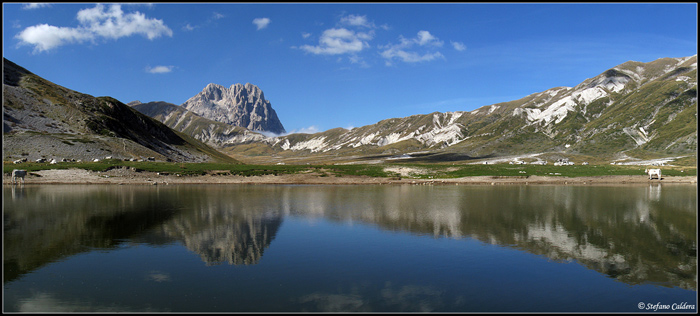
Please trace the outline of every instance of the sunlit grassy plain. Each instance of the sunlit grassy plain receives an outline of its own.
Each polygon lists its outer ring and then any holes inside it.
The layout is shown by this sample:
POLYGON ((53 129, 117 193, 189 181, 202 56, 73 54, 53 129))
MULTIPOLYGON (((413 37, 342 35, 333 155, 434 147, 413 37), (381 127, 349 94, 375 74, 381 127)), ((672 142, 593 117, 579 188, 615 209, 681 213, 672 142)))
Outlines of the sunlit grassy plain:
MULTIPOLYGON (((581 165, 565 166, 543 165, 477 164, 437 164, 423 163, 348 164, 344 165, 322 164, 296 165, 268 165, 213 163, 136 162, 112 159, 98 162, 63 162, 55 164, 28 162, 20 164, 9 162, 3 162, 3 172, 8 175, 14 169, 23 169, 29 172, 52 169, 68 169, 73 168, 94 171, 106 171, 113 168, 124 167, 130 167, 137 170, 185 175, 204 175, 209 174, 247 176, 276 175, 307 173, 315 173, 321 176, 333 176, 337 177, 348 176, 388 177, 398 177, 398 173, 384 170, 388 167, 404 167, 422 170, 420 173, 412 174, 410 178, 442 178, 446 179, 473 176, 547 176, 580 177, 620 175, 644 175, 645 166, 633 165, 581 165)), ((697 176, 696 166, 662 166, 657 168, 661 168, 664 176, 697 176)))

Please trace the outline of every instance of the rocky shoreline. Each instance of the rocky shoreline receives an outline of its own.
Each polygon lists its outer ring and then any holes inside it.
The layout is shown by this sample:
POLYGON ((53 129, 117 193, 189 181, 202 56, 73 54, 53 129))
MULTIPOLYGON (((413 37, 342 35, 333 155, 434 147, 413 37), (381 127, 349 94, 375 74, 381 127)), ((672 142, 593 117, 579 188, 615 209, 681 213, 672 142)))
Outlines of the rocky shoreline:
MULTIPOLYGON (((299 174, 252 176, 219 175, 215 174, 191 176, 181 176, 143 171, 138 172, 127 168, 110 170, 105 172, 96 172, 80 169, 63 169, 29 172, 25 180, 25 184, 112 184, 123 185, 127 184, 142 185, 201 184, 301 184, 336 185, 408 184, 421 185, 494 185, 517 184, 591 185, 600 184, 610 185, 629 184, 650 184, 654 183, 669 184, 697 184, 697 176, 664 176, 661 181, 657 179, 649 180, 647 175, 629 176, 605 176, 577 177, 573 178, 558 176, 477 176, 447 179, 416 179, 403 177, 387 178, 360 176, 326 176, 313 173, 299 174)), ((3 184, 11 184, 11 176, 3 175, 3 184)))

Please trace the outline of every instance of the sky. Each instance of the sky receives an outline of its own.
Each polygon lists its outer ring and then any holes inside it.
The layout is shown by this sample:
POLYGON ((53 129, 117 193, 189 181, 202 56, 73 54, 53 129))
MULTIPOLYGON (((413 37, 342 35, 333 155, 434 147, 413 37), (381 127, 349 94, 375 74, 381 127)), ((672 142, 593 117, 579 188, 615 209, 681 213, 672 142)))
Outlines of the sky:
POLYGON ((111 96, 125 103, 137 100, 142 102, 163 101, 179 105, 200 92, 209 82, 225 86, 250 83, 260 87, 288 132, 317 132, 339 127, 346 128, 365 126, 386 119, 436 112, 471 111, 480 107, 514 100, 555 87, 572 87, 626 61, 648 62, 665 57, 685 57, 697 54, 697 4, 693 2, 628 3, 197 3, 122 4, 118 3, 3 3, 3 57, 52 82, 73 90, 95 96, 111 96))

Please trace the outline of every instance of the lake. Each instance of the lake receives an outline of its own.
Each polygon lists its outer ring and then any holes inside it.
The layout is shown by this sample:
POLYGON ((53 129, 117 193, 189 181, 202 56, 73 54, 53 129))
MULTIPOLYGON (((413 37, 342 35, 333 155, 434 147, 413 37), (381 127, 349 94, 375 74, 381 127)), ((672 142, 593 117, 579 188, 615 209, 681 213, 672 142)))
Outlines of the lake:
POLYGON ((4 312, 641 312, 697 312, 697 185, 655 185, 603 186, 505 185, 501 186, 321 185, 29 185, 3 188, 4 227, 3 256, 4 312))

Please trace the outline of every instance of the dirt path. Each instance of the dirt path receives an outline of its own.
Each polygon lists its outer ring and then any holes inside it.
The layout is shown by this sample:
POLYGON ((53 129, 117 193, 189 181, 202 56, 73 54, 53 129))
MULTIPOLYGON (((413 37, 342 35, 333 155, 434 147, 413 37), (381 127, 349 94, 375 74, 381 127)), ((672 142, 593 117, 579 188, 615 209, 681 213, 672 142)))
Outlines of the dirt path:
MULTIPOLYGON (((447 185, 470 184, 492 185, 503 184, 632 184, 659 183, 686 183, 693 184, 697 183, 697 177, 690 176, 682 177, 665 177, 660 181, 656 179, 650 180, 645 175, 633 176, 604 176, 571 178, 556 176, 536 176, 508 177, 478 176, 448 179, 377 178, 362 176, 321 176, 317 174, 303 174, 252 176, 212 175, 186 176, 167 175, 143 171, 139 172, 126 168, 122 168, 101 172, 94 172, 81 169, 46 170, 31 172, 26 177, 25 184, 131 184, 154 185, 183 184, 329 184, 402 184, 447 185)), ((3 184, 11 184, 11 176, 3 176, 3 184)))

